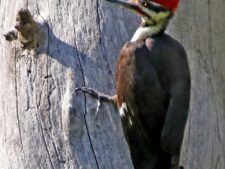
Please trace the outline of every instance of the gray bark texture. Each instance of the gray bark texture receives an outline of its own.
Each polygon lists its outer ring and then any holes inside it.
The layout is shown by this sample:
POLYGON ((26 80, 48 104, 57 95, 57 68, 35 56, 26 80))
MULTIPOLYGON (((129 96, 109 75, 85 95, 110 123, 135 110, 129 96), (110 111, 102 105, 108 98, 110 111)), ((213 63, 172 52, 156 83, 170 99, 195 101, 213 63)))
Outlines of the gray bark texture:
POLYGON ((225 84, 225 73, 224 69, 225 61, 225 35, 224 37, 225 29, 225 0, 215 0, 189 0, 187 1, 182 1, 178 13, 174 19, 170 24, 168 31, 176 39, 183 44, 188 54, 188 58, 189 62, 192 79, 192 86, 190 106, 189 117, 186 129, 185 137, 183 143, 183 147, 181 161, 187 169, 225 169, 225 84))
MULTIPOLYGON (((80 92, 75 93, 75 87, 87 86, 111 95, 115 94, 115 83, 114 79, 115 65, 120 48, 125 42, 130 40, 138 25, 139 19, 128 12, 110 4, 103 0, 65 0, 44 1, 30 0, 25 1, 11 0, 0 0, 0 34, 7 32, 15 25, 15 15, 20 8, 28 8, 38 21, 40 21, 46 34, 46 43, 36 56, 21 51, 18 43, 7 42, 4 38, 0 36, 0 169, 133 169, 127 144, 124 138, 119 115, 112 104, 104 103, 96 116, 96 100, 80 92)), ((225 61, 225 39, 224 35, 225 29, 225 0, 190 0, 181 2, 178 13, 170 24, 168 32, 182 43, 187 50, 192 78, 192 91, 189 120, 187 124, 181 158, 181 163, 188 169, 225 169, 225 95, 225 73, 224 69, 225 61)))

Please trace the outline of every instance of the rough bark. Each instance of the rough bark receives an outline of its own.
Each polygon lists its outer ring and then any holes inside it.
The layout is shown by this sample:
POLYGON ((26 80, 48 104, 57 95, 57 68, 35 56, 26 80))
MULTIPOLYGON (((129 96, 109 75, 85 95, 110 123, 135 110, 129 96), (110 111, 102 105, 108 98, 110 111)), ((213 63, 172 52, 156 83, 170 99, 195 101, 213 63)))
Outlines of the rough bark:
POLYGON ((114 66, 119 50, 124 42, 129 39, 136 26, 127 28, 128 22, 132 25, 136 25, 137 21, 118 8, 116 8, 103 0, 99 1, 80 0, 54 1, 38 1, 30 0, 24 3, 14 0, 0 2, 0 12, 1 34, 6 32, 15 25, 15 16, 18 10, 23 7, 27 7, 38 20, 42 20, 42 26, 47 35, 45 48, 39 51, 37 58, 20 51, 18 43, 8 43, 2 35, 0 42, 0 49, 1 53, 0 62, 1 67, 0 76, 0 164, 0 169, 27 169, 40 168, 44 169, 53 168, 72 168, 76 169, 101 168, 111 169, 120 168, 131 169, 132 165, 127 145, 122 132, 119 116, 112 105, 107 104, 103 104, 97 117, 95 115, 96 105, 96 100, 79 92, 75 94, 75 87, 87 86, 95 88, 106 93, 114 94, 115 84, 113 76, 114 72, 114 66))
MULTIPOLYGON (((15 14, 22 7, 26 7, 43 22, 43 28, 46 32, 47 36, 45 48, 39 52, 37 58, 27 54, 22 55, 17 43, 6 42, 4 38, 0 37, 0 114, 0 169, 28 169, 39 168, 43 169, 58 168, 84 169, 88 168, 111 169, 132 169, 132 164, 126 142, 123 136, 119 116, 113 105, 104 103, 97 117, 95 116, 96 100, 82 94, 74 92, 75 87, 85 86, 94 88, 105 93, 111 94, 115 92, 114 71, 118 53, 123 43, 129 41, 138 24, 138 18, 102 0, 37 1, 33 0, 24 1, 8 0, 0 1, 0 35, 15 25, 15 14)), ((225 169, 225 88, 223 84, 225 77, 223 69, 225 62, 224 52, 225 40, 223 36, 225 29, 224 8, 225 4, 223 0, 214 1, 210 0, 181 1, 180 10, 169 27, 169 32, 186 47, 189 59, 192 78, 192 93, 189 120, 187 125, 181 161, 188 169, 225 169)))
POLYGON ((175 16, 174 22, 170 24, 169 32, 184 45, 188 53, 190 67, 192 79, 192 86, 190 112, 184 142, 182 157, 181 161, 185 164, 187 169, 225 169, 225 91, 225 87, 223 84, 225 80, 225 73, 224 69, 225 61, 225 52, 224 48, 225 44, 225 39, 224 35, 225 29, 225 11, 223 10, 225 6, 225 2, 222 0, 215 1, 211 0, 191 0, 189 1, 182 1, 180 7, 178 15, 175 16))

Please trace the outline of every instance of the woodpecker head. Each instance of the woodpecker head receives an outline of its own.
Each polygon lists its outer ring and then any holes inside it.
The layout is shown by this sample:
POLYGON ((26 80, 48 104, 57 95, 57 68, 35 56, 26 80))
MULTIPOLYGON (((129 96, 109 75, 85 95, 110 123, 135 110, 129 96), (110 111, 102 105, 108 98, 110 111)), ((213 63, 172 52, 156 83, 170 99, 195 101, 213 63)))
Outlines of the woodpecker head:
POLYGON ((179 0, 127 0, 129 1, 123 0, 107 0, 107 1, 118 4, 119 5, 130 10, 130 11, 134 12, 139 15, 145 20, 148 22, 152 20, 156 20, 154 21, 160 20, 160 18, 165 18, 164 16, 169 14, 172 15, 176 12, 177 8, 178 8, 179 0))
POLYGON ((177 9, 179 4, 179 0, 152 0, 153 3, 156 3, 165 8, 168 9, 173 12, 176 12, 177 9))
POLYGON ((143 27, 147 27, 153 31, 151 34, 162 32, 165 30, 169 21, 172 17, 178 8, 179 0, 106 0, 108 1, 119 5, 130 10, 131 11, 141 16, 142 18, 142 22, 141 26, 143 27))

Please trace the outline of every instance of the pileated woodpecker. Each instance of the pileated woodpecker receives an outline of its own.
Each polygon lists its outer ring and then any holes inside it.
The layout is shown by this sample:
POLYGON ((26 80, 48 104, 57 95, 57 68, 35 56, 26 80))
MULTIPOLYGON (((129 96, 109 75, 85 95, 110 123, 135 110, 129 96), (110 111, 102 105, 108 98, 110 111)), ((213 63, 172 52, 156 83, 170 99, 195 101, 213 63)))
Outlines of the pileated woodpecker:
POLYGON ((130 149, 132 159, 135 169, 179 169, 179 156, 183 138, 184 130, 188 114, 190 94, 190 76, 186 53, 182 45, 164 32, 170 20, 174 14, 178 6, 179 0, 131 0, 127 1, 121 0, 107 0, 129 9, 142 17, 142 21, 140 27, 138 28, 131 41, 125 44, 120 52, 116 70, 116 95, 112 97, 98 92, 92 89, 83 87, 75 90, 82 90, 101 100, 114 101, 119 110, 125 135, 130 149))

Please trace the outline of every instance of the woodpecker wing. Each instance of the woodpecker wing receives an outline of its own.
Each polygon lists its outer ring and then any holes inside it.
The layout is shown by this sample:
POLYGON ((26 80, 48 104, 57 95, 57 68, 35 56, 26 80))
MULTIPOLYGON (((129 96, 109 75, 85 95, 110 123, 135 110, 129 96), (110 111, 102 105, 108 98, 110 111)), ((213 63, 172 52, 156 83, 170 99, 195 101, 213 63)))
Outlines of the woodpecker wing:
POLYGON ((149 50, 150 54, 148 55, 152 56, 152 63, 157 73, 162 88, 166 90, 167 96, 168 97, 167 108, 165 112, 164 122, 162 126, 161 137, 161 148, 172 155, 179 154, 183 138, 184 130, 188 114, 190 95, 190 74, 189 69, 186 52, 181 44, 169 36, 165 34, 158 37, 153 38, 154 42, 152 46, 149 50))
POLYGON ((188 115, 190 96, 190 74, 189 69, 186 52, 183 48, 178 42, 173 40, 173 43, 171 43, 172 49, 170 50, 174 50, 174 52, 170 60, 169 64, 172 69, 170 69, 171 77, 171 82, 169 90, 168 89, 169 95, 169 102, 163 127, 161 135, 161 147, 167 152, 171 154, 179 154, 182 143, 186 122, 188 115))
POLYGON ((151 57, 149 57, 149 52, 144 41, 139 41, 137 42, 125 44, 121 51, 117 67, 116 77, 117 85, 117 99, 124 130, 131 152, 132 157, 135 167, 141 169, 146 167, 146 164, 149 168, 153 168, 164 169, 169 168, 170 164, 170 156, 162 151, 160 147, 160 136, 165 113, 167 107, 165 103, 167 98, 165 93, 161 86, 155 69, 151 62, 151 57))

